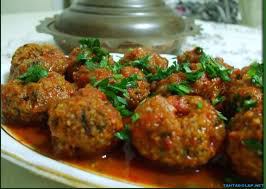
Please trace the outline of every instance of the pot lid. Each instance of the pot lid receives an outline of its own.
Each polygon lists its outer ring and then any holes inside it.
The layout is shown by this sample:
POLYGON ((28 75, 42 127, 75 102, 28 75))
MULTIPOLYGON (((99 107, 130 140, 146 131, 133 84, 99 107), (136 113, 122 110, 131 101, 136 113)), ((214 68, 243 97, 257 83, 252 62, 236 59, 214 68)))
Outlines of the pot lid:
POLYGON ((97 0, 99 1, 91 0, 75 0, 69 8, 64 10, 62 14, 56 16, 54 26, 55 30, 70 35, 89 37, 108 38, 125 38, 166 37, 174 36, 186 32, 186 21, 181 17, 176 15, 173 10, 166 5, 163 0, 97 0))

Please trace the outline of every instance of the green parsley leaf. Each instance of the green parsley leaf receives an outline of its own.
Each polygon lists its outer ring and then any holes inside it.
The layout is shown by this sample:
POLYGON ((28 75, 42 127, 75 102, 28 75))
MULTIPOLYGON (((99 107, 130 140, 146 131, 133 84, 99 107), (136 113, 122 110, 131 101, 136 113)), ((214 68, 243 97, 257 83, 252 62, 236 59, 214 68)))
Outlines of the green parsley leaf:
POLYGON ((217 114, 219 118, 220 119, 225 121, 229 121, 228 120, 221 112, 217 110, 217 114))
POLYGON ((217 96, 216 98, 211 100, 212 105, 215 106, 220 103, 221 103, 225 100, 225 96, 219 96, 221 95, 217 96))
POLYGON ((129 142, 130 140, 130 130, 129 125, 126 124, 123 130, 120 131, 115 133, 115 136, 119 139, 123 141, 125 141, 129 142))
POLYGON ((146 77, 150 82, 153 81, 161 80, 169 76, 174 73, 179 71, 179 63, 178 65, 176 61, 175 61, 172 63, 174 64, 169 67, 165 69, 158 68, 157 73, 153 75, 152 73, 149 73, 146 77))
POLYGON ((181 71, 183 71, 185 73, 191 73, 192 71, 190 68, 190 63, 186 62, 188 63, 183 63, 179 66, 181 66, 181 71))
POLYGON ((243 140, 242 143, 243 144, 250 150, 254 151, 255 152, 260 156, 262 156, 263 153, 262 152, 263 147, 262 143, 255 139, 245 139, 247 140, 243 140))
POLYGON ((192 88, 184 82, 182 82, 178 84, 176 83, 175 83, 168 85, 168 90, 174 94, 179 95, 186 95, 192 92, 192 88))
POLYGON ((227 81, 231 81, 230 75, 232 71, 233 70, 228 69, 221 64, 216 61, 215 59, 210 56, 209 56, 204 53, 202 53, 202 55, 200 57, 200 63, 202 68, 208 75, 208 76, 212 78, 219 77, 224 81, 229 82, 227 81))
POLYGON ((203 53, 203 49, 201 47, 197 47, 196 46, 195 51, 197 54, 202 54, 203 53))
POLYGON ((255 62, 251 64, 250 68, 247 73, 250 77, 251 78, 251 82, 256 86, 261 87, 263 86, 263 64, 260 64, 256 62, 255 62))
POLYGON ((187 80, 191 82, 194 82, 201 78, 204 74, 204 72, 200 70, 197 70, 199 71, 185 73, 187 80))
POLYGON ((140 116, 138 113, 134 113, 131 117, 131 119, 133 123, 137 121, 140 117, 140 116))
POLYGON ((243 106, 245 109, 249 109, 256 106, 257 105, 257 101, 253 99, 246 99, 245 101, 244 99, 243 106))
POLYGON ((203 105, 204 104, 200 101, 199 103, 198 101, 197 107, 198 109, 202 109, 203 105))
POLYGON ((137 60, 133 60, 135 61, 131 62, 131 65, 138 68, 146 75, 152 72, 149 71, 149 66, 148 64, 150 61, 152 57, 151 55, 148 55, 144 57, 137 60))
POLYGON ((20 75, 17 79, 22 81, 24 83, 34 82, 38 82, 40 79, 48 76, 48 70, 47 70, 41 66, 37 64, 35 64, 33 65, 27 69, 27 70, 24 74, 20 75))

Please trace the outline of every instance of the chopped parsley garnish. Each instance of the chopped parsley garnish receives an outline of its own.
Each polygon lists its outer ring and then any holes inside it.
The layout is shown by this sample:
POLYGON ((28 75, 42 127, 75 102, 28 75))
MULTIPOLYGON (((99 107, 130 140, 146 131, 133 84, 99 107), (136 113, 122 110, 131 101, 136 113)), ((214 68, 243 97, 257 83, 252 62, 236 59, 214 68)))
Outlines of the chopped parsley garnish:
POLYGON ((203 53, 203 49, 201 47, 197 47, 196 46, 195 51, 197 54, 202 54, 203 53))
POLYGON ((149 69, 149 65, 148 64, 152 57, 150 56, 152 55, 148 55, 144 57, 133 61, 129 64, 131 65, 138 68, 146 75, 150 73, 151 73, 149 69))
POLYGON ((243 108, 245 109, 249 109, 256 106, 257 105, 257 101, 253 99, 247 99, 243 101, 243 108))
POLYGON ((131 117, 131 119, 133 123, 137 121, 140 117, 140 116, 138 113, 134 113, 131 117))
POLYGON ((219 111, 217 111, 217 114, 220 120, 228 121, 228 119, 219 111))
POLYGON ((200 63, 203 70, 207 73, 210 78, 220 77, 223 81, 227 81, 225 82, 231 81, 230 76, 232 70, 228 69, 221 64, 216 61, 215 59, 208 55, 207 55, 203 52, 201 56, 200 57, 200 63))
POLYGON ((38 82, 40 79, 48 76, 48 70, 47 70, 41 66, 37 64, 35 64, 33 65, 27 69, 27 70, 24 74, 20 75, 17 79, 22 81, 24 83, 34 82, 38 82))
POLYGON ((176 83, 175 83, 168 85, 168 90, 174 94, 184 96, 182 95, 186 95, 192 92, 192 88, 185 82, 182 82, 178 84, 176 83))
POLYGON ((254 151, 255 152, 260 156, 262 156, 263 153, 262 152, 263 147, 262 143, 255 139, 245 139, 247 140, 243 140, 242 143, 243 144, 250 150, 254 151))
POLYGON ((222 103, 225 99, 225 97, 223 96, 219 96, 221 95, 218 96, 214 99, 211 100, 212 105, 215 106, 220 103, 222 103))
POLYGON ((204 71, 198 70, 199 71, 185 73, 186 77, 187 80, 191 82, 194 82, 201 78, 204 74, 204 71))
POLYGON ((91 69, 95 69, 101 67, 106 67, 108 63, 108 60, 109 54, 105 49, 101 48, 100 41, 97 39, 91 38, 87 38, 85 39, 81 39, 80 42, 80 47, 81 51, 79 55, 78 53, 77 60, 78 61, 83 62, 86 67, 91 70, 91 69))
POLYGON ((250 68, 247 73, 250 76, 252 84, 256 85, 254 86, 262 87, 263 85, 263 64, 260 64, 256 62, 255 62, 251 64, 250 68))
POLYGON ((129 88, 133 88, 137 87, 137 80, 139 80, 138 76, 135 74, 127 78, 122 79, 118 82, 114 83, 110 83, 108 78, 98 81, 92 80, 92 82, 93 86, 98 88, 100 90, 106 95, 108 99, 113 105, 121 114, 123 116, 130 116, 134 113, 127 108, 128 105, 127 100, 129 96, 127 89, 129 88))
POLYGON ((186 62, 187 63, 182 63, 180 66, 181 71, 183 71, 185 73, 191 73, 192 71, 190 68, 190 63, 186 62))
POLYGON ((176 61, 175 61, 172 63, 174 64, 169 67, 165 69, 158 68, 157 73, 153 75, 152 73, 151 73, 147 75, 146 76, 148 80, 148 81, 152 82, 150 81, 155 81, 164 79, 174 73, 179 71, 179 63, 178 65, 176 61))
POLYGON ((115 133, 115 136, 119 139, 123 141, 125 141, 129 142, 130 140, 130 130, 129 125, 126 124, 123 130, 120 131, 115 133))
POLYGON ((198 101, 197 107, 198 109, 202 109, 203 105, 204 104, 200 101, 199 103, 198 101))
POLYGON ((238 94, 236 95, 235 95, 232 102, 233 102, 233 108, 238 112, 240 112, 244 110, 244 111, 254 107, 257 105, 257 100, 251 98, 253 97, 249 96, 241 96, 238 94))

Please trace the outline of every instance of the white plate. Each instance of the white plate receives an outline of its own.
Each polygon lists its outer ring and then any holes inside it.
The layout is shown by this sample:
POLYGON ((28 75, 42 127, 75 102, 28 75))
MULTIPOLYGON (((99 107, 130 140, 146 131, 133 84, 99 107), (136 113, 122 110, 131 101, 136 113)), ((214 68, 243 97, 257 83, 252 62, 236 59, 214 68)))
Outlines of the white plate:
MULTIPOLYGON (((1 127, 1 156, 6 159, 37 174, 41 175, 56 181, 75 187, 117 187, 121 188, 134 187, 142 187, 144 186, 132 184, 126 181, 122 181, 110 178, 100 175, 88 171, 84 171, 74 167, 55 160, 40 154, 29 148, 25 146, 16 140, 11 136, 1 127)), ((6 83, 9 72, 10 66, 10 62, 1 62, 1 83, 6 83)), ((168 59, 170 64, 174 61, 175 56, 171 55, 161 55, 168 59)), ((118 60, 122 55, 113 53, 114 60, 118 60)))

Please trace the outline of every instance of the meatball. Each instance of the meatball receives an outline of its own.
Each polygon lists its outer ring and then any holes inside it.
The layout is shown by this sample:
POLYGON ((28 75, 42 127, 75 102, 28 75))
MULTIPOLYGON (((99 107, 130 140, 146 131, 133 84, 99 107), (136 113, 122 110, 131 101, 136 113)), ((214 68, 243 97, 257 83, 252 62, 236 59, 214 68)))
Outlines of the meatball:
POLYGON ((137 81, 137 85, 136 87, 128 88, 128 92, 129 96, 128 102, 129 108, 134 109, 136 108, 139 103, 147 97, 150 93, 150 84, 146 81, 145 76, 138 68, 135 68, 130 66, 126 66, 121 69, 121 74, 126 78, 127 78, 135 74, 138 75, 139 79, 142 79, 137 81))
POLYGON ((181 72, 177 73, 172 74, 166 78, 161 80, 157 82, 153 82, 151 86, 152 91, 156 94, 159 94, 163 96, 167 96, 171 95, 170 91, 168 91, 168 85, 175 83, 177 84, 180 83, 186 79, 185 74, 181 72))
POLYGON ((262 181, 262 174, 263 170, 262 161, 262 157, 263 153, 262 152, 263 134, 262 111, 262 106, 258 106, 257 108, 254 108, 245 112, 238 113, 230 120, 229 126, 230 130, 227 137, 227 153, 231 160, 234 170, 240 175, 244 177, 255 179, 258 181, 262 181))
MULTIPOLYGON (((185 63, 196 64, 200 62, 200 58, 202 54, 203 56, 203 49, 199 47, 197 47, 191 50, 186 51, 182 54, 178 56, 177 57, 178 62, 182 64, 183 63, 185 63)), ((224 62, 223 58, 219 57, 216 57, 215 60, 220 64, 226 68, 231 69, 233 69, 233 67, 228 64, 224 62)))
POLYGON ((50 105, 55 103, 60 100, 68 98, 74 93, 75 87, 71 84, 66 81, 63 76, 55 72, 50 72, 47 77, 40 79, 37 83, 33 82, 25 84, 18 80, 11 80, 6 84, 1 86, 1 90, 2 110, 3 117, 6 122, 13 122, 15 123, 19 122, 23 124, 34 123, 32 122, 41 124, 46 123, 47 119, 47 112, 50 105))
MULTIPOLYGON (((83 63, 77 60, 78 55, 83 52, 80 48, 74 48, 71 52, 68 59, 67 64, 68 65, 66 71, 66 76, 67 80, 71 81, 72 83, 74 80, 74 73, 78 71, 81 67, 83 64, 83 63)), ((110 65, 113 65, 114 63, 112 56, 109 55, 108 57, 108 61, 106 62, 110 65)), ((84 69, 83 70, 84 72, 84 69)))
POLYGON ((113 107, 102 92, 90 86, 81 89, 69 99, 62 101, 49 110, 49 117, 48 124, 50 128, 53 144, 55 154, 59 156, 61 155, 65 156, 88 155, 93 155, 108 151, 117 143, 114 134, 122 129, 123 129, 122 119, 119 112, 113 107))
POLYGON ((251 65, 244 67, 241 69, 237 69, 232 73, 232 77, 234 82, 238 82, 239 83, 240 81, 244 84, 248 86, 258 87, 259 88, 261 86, 256 83, 263 78, 263 65, 258 63, 252 63, 251 65), (253 79, 258 80, 254 82, 253 79), (253 78, 254 77, 256 78, 253 78))
POLYGON ((171 96, 167 98, 157 95, 146 100, 137 107, 135 111, 139 116, 138 120, 132 123, 131 130, 132 138, 132 142, 141 155, 149 159, 165 165, 178 167, 179 168, 188 168, 195 167, 206 164, 217 152, 223 142, 225 135, 225 130, 223 122, 219 118, 215 109, 205 100, 198 96, 184 96, 180 97, 176 96, 171 96))
MULTIPOLYGON (((190 94, 200 96, 211 102, 215 100, 218 96, 223 96, 226 90, 227 83, 223 82, 219 77, 211 79, 204 73, 201 78, 200 78, 194 82, 192 82, 188 83, 192 90, 190 94)), ((179 72, 180 73, 175 73, 162 80, 152 84, 152 90, 155 94, 159 94, 164 96, 168 96, 172 94, 171 93, 168 89, 169 84, 179 84, 187 80, 185 73, 179 72)), ((220 109, 220 104, 217 104, 216 108, 220 109)))
POLYGON ((99 68, 93 69, 91 70, 85 67, 86 66, 81 66, 77 71, 73 72, 73 77, 74 81, 80 89, 86 86, 92 79, 95 79, 97 81, 102 80, 107 78, 111 78, 113 74, 112 75, 112 71, 105 68, 99 68))
POLYGON ((224 103, 224 112, 226 116, 230 117, 234 116, 235 113, 243 111, 258 105, 262 103, 262 101, 263 95, 261 89, 252 86, 246 85, 243 81, 239 80, 241 81, 237 81, 230 83, 230 85, 225 93, 226 99, 224 103))
POLYGON ((129 63, 132 61, 140 59, 150 55, 151 57, 151 58, 148 63, 148 68, 152 73, 156 73, 158 68, 164 69, 168 67, 168 63, 167 59, 160 56, 160 55, 142 48, 135 48, 125 53, 125 54, 121 61, 122 64, 129 63))
POLYGON ((182 54, 178 56, 177 57, 178 62, 181 63, 187 63, 185 62, 194 63, 198 63, 201 55, 202 55, 203 51, 200 47, 197 47, 191 50, 187 51, 186 51, 182 54))
POLYGON ((15 79, 19 76, 26 72, 28 68, 34 64, 40 64, 45 68, 50 71, 56 72, 60 74, 64 74, 67 66, 66 62, 66 58, 63 52, 62 52, 54 46, 45 44, 41 45, 32 43, 33 44, 27 44, 17 49, 12 58, 9 78, 10 80, 15 79))

